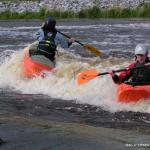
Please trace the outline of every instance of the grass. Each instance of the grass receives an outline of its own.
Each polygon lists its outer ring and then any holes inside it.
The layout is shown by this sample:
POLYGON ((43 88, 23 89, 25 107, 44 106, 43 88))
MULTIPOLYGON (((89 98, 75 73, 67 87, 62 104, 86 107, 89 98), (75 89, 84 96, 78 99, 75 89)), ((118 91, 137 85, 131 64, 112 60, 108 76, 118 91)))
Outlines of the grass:
POLYGON ((17 2, 24 1, 22 2, 31 1, 35 2, 35 1, 39 2, 39 0, 0 0, 0 2, 17 2))
POLYGON ((47 9, 43 8, 38 12, 26 12, 20 13, 7 11, 3 12, 0 13, 0 19, 42 19, 48 16, 53 16, 57 18, 149 18, 150 16, 150 5, 146 4, 142 6, 135 9, 127 9, 115 8, 107 10, 102 10, 99 8, 95 6, 91 8, 83 10, 79 11, 81 12, 76 13, 72 11, 63 11, 51 10, 51 11, 47 9))

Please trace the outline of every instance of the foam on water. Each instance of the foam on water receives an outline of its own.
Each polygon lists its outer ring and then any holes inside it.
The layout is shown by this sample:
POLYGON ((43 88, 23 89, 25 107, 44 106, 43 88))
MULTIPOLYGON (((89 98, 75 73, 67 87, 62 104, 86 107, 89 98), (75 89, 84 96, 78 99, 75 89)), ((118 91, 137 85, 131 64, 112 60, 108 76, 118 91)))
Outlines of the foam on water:
POLYGON ((116 69, 127 66, 129 62, 122 63, 121 59, 110 58, 104 61, 97 58, 83 58, 70 53, 60 49, 60 55, 57 59, 56 72, 54 73, 49 73, 47 77, 43 79, 39 77, 31 79, 28 79, 23 76, 22 70, 24 51, 12 51, 10 56, 0 57, 0 63, 1 61, 0 70, 0 88, 10 88, 11 90, 20 91, 21 93, 32 94, 44 94, 49 96, 53 98, 56 98, 68 100, 74 100, 78 103, 86 103, 102 107, 102 108, 111 112, 122 111, 131 111, 129 110, 135 111, 146 112, 150 113, 150 101, 142 101, 135 104, 121 104, 117 102, 116 98, 116 94, 117 86, 112 81, 111 77, 108 75, 97 77, 86 84, 81 85, 77 85, 76 81, 76 77, 78 73, 88 69, 95 68, 102 72, 107 71, 111 69, 116 69), (113 65, 113 63, 117 64, 119 65, 113 65))

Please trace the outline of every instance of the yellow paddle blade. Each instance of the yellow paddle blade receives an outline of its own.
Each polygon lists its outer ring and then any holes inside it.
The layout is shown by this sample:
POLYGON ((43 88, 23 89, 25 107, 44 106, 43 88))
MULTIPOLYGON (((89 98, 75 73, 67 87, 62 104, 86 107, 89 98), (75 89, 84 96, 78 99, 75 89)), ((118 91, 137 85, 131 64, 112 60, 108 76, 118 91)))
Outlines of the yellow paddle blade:
POLYGON ((79 74, 77 78, 77 81, 78 85, 84 84, 85 83, 93 79, 99 75, 99 72, 95 69, 92 69, 88 70, 79 74))
POLYGON ((102 55, 103 53, 94 47, 88 44, 84 44, 84 48, 85 48, 94 53, 98 56, 102 55))

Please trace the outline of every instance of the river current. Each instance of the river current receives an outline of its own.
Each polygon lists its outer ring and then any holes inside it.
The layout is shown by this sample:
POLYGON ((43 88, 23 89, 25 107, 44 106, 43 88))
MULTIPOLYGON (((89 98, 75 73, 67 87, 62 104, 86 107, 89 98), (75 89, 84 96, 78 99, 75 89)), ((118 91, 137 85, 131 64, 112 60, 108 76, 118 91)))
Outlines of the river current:
POLYGON ((48 74, 46 78, 39 78, 28 79, 23 76, 22 70, 23 58, 25 53, 24 48, 35 40, 34 36, 35 32, 39 29, 42 22, 37 20, 29 21, 30 20, 12 21, 0 21, 0 110, 0 137, 2 141, 0 144, 0 148, 6 150, 40 150, 59 149, 64 150, 68 149, 73 150, 79 149, 94 150, 111 150, 150 149, 150 101, 139 101, 138 103, 124 104, 118 103, 116 96, 117 85, 115 85, 109 75, 99 76, 87 83, 79 86, 76 81, 78 73, 90 69, 95 68, 100 72, 104 72, 113 69, 118 69, 126 67, 134 60, 134 49, 137 44, 141 43, 149 47, 150 39, 150 20, 110 20, 58 20, 57 25, 57 29, 69 35, 74 37, 81 42, 86 44, 90 44, 103 52, 103 56, 97 57, 76 43, 73 44, 70 48, 65 50, 58 47, 58 52, 56 68, 56 72, 48 74))

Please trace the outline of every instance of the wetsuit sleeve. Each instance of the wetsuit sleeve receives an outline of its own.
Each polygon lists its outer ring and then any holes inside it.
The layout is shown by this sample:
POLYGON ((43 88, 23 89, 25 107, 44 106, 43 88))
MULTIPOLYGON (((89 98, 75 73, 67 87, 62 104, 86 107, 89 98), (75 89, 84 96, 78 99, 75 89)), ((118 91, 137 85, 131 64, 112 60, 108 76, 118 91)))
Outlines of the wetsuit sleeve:
POLYGON ((67 48, 73 43, 69 43, 69 40, 59 33, 57 33, 55 39, 55 43, 58 47, 59 44, 62 48, 67 48))
POLYGON ((119 74, 121 75, 114 74, 112 77, 112 78, 114 82, 114 83, 119 84, 120 84, 129 79, 130 78, 126 78, 129 77, 130 73, 130 71, 124 71, 119 74))
MULTIPOLYGON (((120 84, 126 81, 127 81, 132 77, 131 70, 126 70, 128 71, 124 71, 120 73, 119 78, 119 82, 120 84)), ((130 68, 130 69, 135 67, 135 64, 133 64, 135 63, 131 64, 127 67, 129 68, 130 68)))
POLYGON ((72 42, 68 42, 68 47, 72 45, 72 42))
POLYGON ((37 39, 40 43, 41 40, 43 40, 44 36, 44 33, 42 29, 41 29, 37 31, 35 35, 36 41, 37 39))
MULTIPOLYGON (((128 71, 124 71, 119 74, 121 75, 114 74, 112 77, 112 78, 114 82, 114 83, 119 84, 123 83, 123 82, 127 81, 131 78, 132 74, 131 75, 131 70, 126 70, 128 71)), ((135 66, 135 64, 132 64, 127 67, 129 68, 134 68, 135 66)))
POLYGON ((114 82, 114 83, 119 84, 119 78, 117 74, 114 74, 112 77, 112 78, 114 82))

